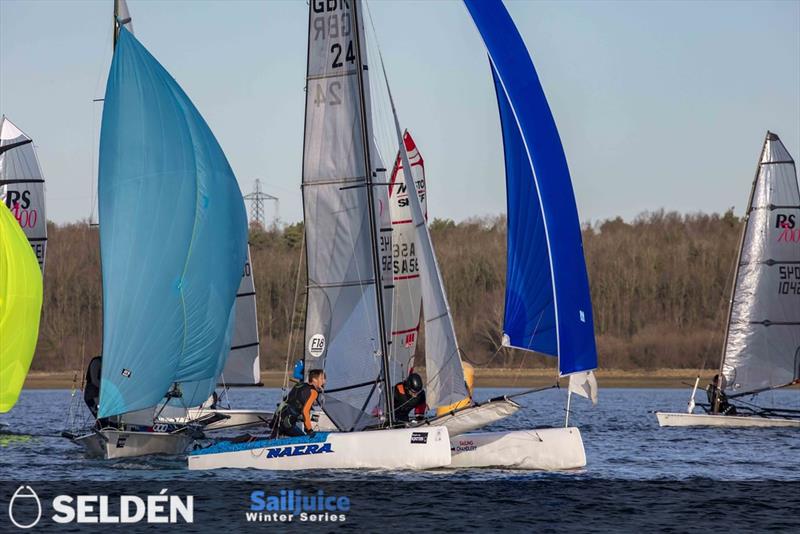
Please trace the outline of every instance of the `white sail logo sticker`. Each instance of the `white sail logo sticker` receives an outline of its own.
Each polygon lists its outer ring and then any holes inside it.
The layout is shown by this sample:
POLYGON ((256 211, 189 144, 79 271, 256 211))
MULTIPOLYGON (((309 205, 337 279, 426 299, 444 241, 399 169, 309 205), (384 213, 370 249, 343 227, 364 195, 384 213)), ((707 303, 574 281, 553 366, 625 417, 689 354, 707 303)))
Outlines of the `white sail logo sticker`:
POLYGON ((38 496, 34 490, 29 486, 22 485, 16 491, 10 500, 8 507, 8 512, 11 522, 17 527, 21 529, 28 529, 32 528, 38 524, 42 515, 42 510, 41 503, 38 496), (17 518, 14 514, 14 507, 18 499, 23 502, 19 502, 20 507, 31 507, 35 505, 37 510, 35 519, 26 523, 30 518, 17 518), (31 498, 34 502, 29 501, 31 498))
POLYGON ((325 342, 326 344, 325 336, 321 334, 315 334, 309 339, 308 346, 308 351, 310 355, 316 358, 321 356, 325 350, 325 342))

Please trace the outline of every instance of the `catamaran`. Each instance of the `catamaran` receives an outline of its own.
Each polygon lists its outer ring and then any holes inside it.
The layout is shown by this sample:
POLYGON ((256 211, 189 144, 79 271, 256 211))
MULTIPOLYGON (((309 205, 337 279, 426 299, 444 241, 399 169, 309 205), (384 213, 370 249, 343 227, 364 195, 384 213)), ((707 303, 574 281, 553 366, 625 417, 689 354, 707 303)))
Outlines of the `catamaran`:
POLYGON ((800 427, 800 410, 787 408, 758 406, 753 399, 757 395, 800 383, 800 229, 800 195, 794 161, 776 133, 767 132, 749 197, 736 265, 736 272, 730 300, 726 333, 716 386, 709 386, 707 403, 694 401, 700 377, 695 382, 686 413, 657 412, 659 426, 778 427, 800 427), (693 413, 698 405, 706 413, 693 413))
MULTIPOLYGON (((386 329, 394 336, 418 332, 419 304, 407 286, 405 317, 386 321, 398 292, 387 252, 407 244, 418 264, 418 279, 425 318, 427 398, 432 407, 459 405, 468 395, 452 319, 420 199, 420 182, 409 156, 419 159, 409 135, 402 132, 384 67, 384 76, 392 109, 400 159, 390 182, 390 192, 402 175, 413 232, 396 239, 381 207, 386 205, 384 169, 376 164, 377 152, 370 134, 370 110, 360 2, 331 4, 314 3, 310 6, 304 185, 308 278, 305 367, 325 369, 329 379, 323 409, 338 431, 317 433, 313 438, 262 439, 242 443, 224 442, 189 454, 189 468, 249 467, 265 469, 296 469, 341 467, 424 468, 447 466, 474 467, 499 466, 538 469, 568 469, 586 465, 583 444, 577 427, 469 434, 450 439, 448 421, 463 425, 463 432, 511 413, 520 407, 508 398, 489 402, 488 414, 458 422, 459 409, 411 428, 387 430, 394 424, 390 377, 403 379, 411 365, 413 350, 386 349, 386 329), (449 451, 447 457, 440 452, 443 439, 449 451), (418 445, 438 444, 427 451, 418 445)), ((532 278, 544 278, 548 295, 539 305, 537 324, 528 319, 523 348, 559 355, 561 375, 585 376, 596 364, 591 307, 574 196, 555 127, 526 49, 502 3, 468 4, 492 57, 507 146, 506 156, 510 183, 525 195, 509 216, 534 234, 544 255, 535 275, 513 286, 514 291, 529 291, 523 297, 543 292, 532 278), (510 101, 526 102, 532 84, 542 94, 535 107, 521 103, 516 110, 510 101), (559 245, 551 247, 542 224, 550 224, 559 245), (511 58, 516 53, 527 59, 521 70, 511 58), (537 164, 526 146, 538 142, 537 164), (549 177, 546 185, 535 181, 543 173, 549 177), (559 335, 569 336, 559 346, 559 335), (527 166, 518 165, 523 154, 527 166), (550 327, 539 331, 539 322, 550 327)), ((510 246, 509 256, 518 270, 531 268, 530 263, 516 263, 523 241, 518 237, 510 246)), ((469 404, 462 413, 474 413, 483 406, 469 404)))
POLYGON ((6 207, 5 203, 0 203, 0 284, 0 382, 0 414, 6 413, 12 409, 18 400, 23 384, 32 360, 37 342, 42 301, 42 274, 35 254, 15 215, 6 207))
POLYGON ((125 0, 116 0, 115 7, 114 51, 105 94, 101 134, 98 187, 103 288, 103 351, 96 424, 82 433, 65 434, 91 454, 111 458, 158 454, 181 454, 194 438, 195 426, 158 423, 158 416, 168 402, 188 408, 201 405, 214 391, 230 349, 235 312, 235 301, 247 252, 247 221, 240 189, 224 154, 207 124, 179 85, 132 34, 125 0))

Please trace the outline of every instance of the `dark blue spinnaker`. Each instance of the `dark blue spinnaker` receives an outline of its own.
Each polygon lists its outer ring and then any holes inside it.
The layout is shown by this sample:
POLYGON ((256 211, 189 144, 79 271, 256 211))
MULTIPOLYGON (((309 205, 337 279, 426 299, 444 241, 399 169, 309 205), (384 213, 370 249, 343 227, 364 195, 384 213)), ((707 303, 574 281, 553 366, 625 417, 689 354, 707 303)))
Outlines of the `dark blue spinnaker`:
POLYGON ((591 301, 579 220, 567 162, 555 123, 532 61, 523 41, 509 14, 500 0, 464 0, 489 52, 497 95, 502 128, 505 154, 508 216, 507 271, 503 344, 558 357, 560 374, 564 375, 596 368, 597 360, 591 301))

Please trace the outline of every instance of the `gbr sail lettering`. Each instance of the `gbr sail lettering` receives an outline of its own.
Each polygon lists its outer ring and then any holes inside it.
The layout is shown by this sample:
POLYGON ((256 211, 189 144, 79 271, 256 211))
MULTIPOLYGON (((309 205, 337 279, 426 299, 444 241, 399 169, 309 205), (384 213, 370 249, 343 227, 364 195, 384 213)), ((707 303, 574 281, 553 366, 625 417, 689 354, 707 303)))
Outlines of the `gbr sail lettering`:
MULTIPOLYGON (((350 4, 350 0, 312 0, 312 8, 311 35, 314 42, 323 42, 326 47, 328 42, 332 42, 327 50, 328 56, 325 71, 335 70, 354 65, 356 59, 353 38, 353 27, 350 4)), ((314 84, 314 106, 329 105, 340 105, 342 101, 342 82, 338 80, 331 80, 326 83, 321 81, 314 84)))

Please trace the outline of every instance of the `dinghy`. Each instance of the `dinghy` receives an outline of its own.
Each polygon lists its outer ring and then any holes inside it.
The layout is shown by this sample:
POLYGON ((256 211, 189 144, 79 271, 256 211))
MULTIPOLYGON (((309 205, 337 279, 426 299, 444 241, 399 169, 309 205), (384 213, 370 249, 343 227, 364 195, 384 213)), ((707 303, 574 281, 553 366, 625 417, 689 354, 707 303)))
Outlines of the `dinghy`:
POLYGON ((725 340, 721 359, 718 388, 712 388, 707 403, 694 401, 700 378, 695 383, 686 413, 657 412, 659 426, 776 427, 800 427, 800 409, 758 406, 755 401, 757 395, 800 383, 800 195, 794 161, 776 133, 767 132, 749 198, 736 264, 736 272, 730 302, 725 340), (706 413, 692 413, 698 405, 706 413))
POLYGON ((393 240, 386 172, 374 143, 364 31, 361 2, 312 2, 309 7, 309 21, 303 179, 306 266, 308 281, 305 324, 304 372, 322 368, 328 377, 322 409, 337 431, 319 433, 312 437, 291 438, 286 442, 263 439, 242 443, 223 442, 189 454, 190 469, 230 467, 281 470, 320 468, 352 468, 424 469, 444 466, 450 463, 450 445, 447 429, 393 429, 392 369, 390 347, 394 290, 392 267, 393 240))
MULTIPOLYGON (((37 342, 42 301, 42 275, 36 256, 17 219, 4 203, 0 203, 0 340, 0 401, 0 414, 6 413, 12 409, 18 400, 24 381, 33 358, 37 342)), ((0 160, 4 163, 8 160, 0 160)))
POLYGON ((246 258, 247 224, 243 201, 236 179, 215 137, 184 91, 129 30, 130 18, 123 0, 117 0, 115 7, 115 47, 104 99, 98 184, 103 291, 103 352, 96 425, 80 434, 65 434, 92 454, 113 458, 182 452, 196 435, 193 426, 158 423, 158 415, 167 402, 187 408, 200 405, 212 394, 229 352, 235 315, 234 304, 246 258))

